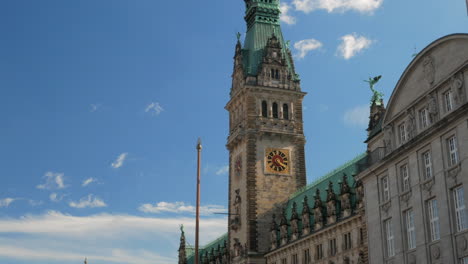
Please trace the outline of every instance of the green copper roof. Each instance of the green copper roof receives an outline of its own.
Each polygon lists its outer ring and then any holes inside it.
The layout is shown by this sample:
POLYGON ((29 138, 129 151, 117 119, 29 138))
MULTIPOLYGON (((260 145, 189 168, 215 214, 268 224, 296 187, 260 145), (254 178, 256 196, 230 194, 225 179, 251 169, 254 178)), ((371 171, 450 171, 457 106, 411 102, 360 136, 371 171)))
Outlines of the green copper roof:
POLYGON ((246 3, 246 13, 245 20, 247 24, 247 31, 244 43, 243 52, 243 63, 245 71, 248 75, 256 76, 264 55, 264 49, 267 44, 268 39, 275 35, 281 44, 283 57, 286 59, 288 67, 291 71, 291 75, 296 75, 293 71, 292 62, 287 52, 288 48, 283 37, 280 25, 280 17, 279 0, 266 0, 248 0, 246 3))
MULTIPOLYGON (((213 248, 216 255, 217 253, 218 245, 220 246, 221 250, 224 250, 224 241, 227 241, 228 237, 227 233, 223 235, 204 246, 199 249, 199 255, 200 257, 204 255, 206 251, 207 252, 210 253, 213 248)), ((194 249, 190 247, 193 250, 187 251, 187 264, 191 264, 195 263, 195 251, 194 249)), ((187 249, 189 248, 188 246, 187 249)))

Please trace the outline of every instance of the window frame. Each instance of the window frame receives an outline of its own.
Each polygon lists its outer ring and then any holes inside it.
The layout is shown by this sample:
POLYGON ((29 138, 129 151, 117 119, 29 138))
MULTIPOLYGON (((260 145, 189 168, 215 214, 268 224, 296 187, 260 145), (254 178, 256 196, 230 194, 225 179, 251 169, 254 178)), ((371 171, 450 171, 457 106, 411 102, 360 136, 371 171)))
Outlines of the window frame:
POLYGON ((419 112, 420 121, 420 125, 421 129, 424 129, 430 126, 431 122, 429 114, 429 112, 428 108, 422 108, 419 112))
POLYGON ((399 139, 400 145, 405 143, 407 141, 408 137, 406 129, 406 124, 407 123, 403 122, 398 126, 398 129, 399 139))
POLYGON ((381 181, 382 197, 382 202, 385 202, 390 201, 390 191, 389 180, 388 176, 383 176, 385 177, 382 177, 380 181, 381 181))
POLYGON ((446 113, 451 112, 454 108, 453 92, 451 90, 447 90, 447 91, 443 93, 445 109, 446 113))
POLYGON ((457 232, 461 232, 466 230, 467 228, 468 230, 468 219, 465 201, 464 198, 464 190, 463 186, 458 186, 454 188, 453 189, 453 193, 454 209, 455 217, 457 232))
POLYGON ((427 201, 428 219, 429 223, 430 238, 431 242, 437 241, 440 240, 440 227, 439 214, 437 204, 437 199, 434 198, 427 201))
POLYGON ((393 231, 392 220, 391 218, 384 221, 385 234, 386 252, 387 259, 395 256, 394 234, 393 231))
POLYGON ((405 223, 407 239, 407 250, 411 250, 416 248, 416 235, 414 219, 414 213, 413 209, 409 209, 405 211, 405 223))
POLYGON ((446 141, 447 145, 448 157, 448 165, 451 167, 456 165, 460 162, 459 161, 458 144, 456 135, 451 135, 453 136, 449 136, 446 141))
POLYGON ((329 240, 329 244, 330 250, 329 249, 330 256, 336 256, 338 252, 337 248, 336 239, 337 238, 333 238, 329 240))
POLYGON ((423 176, 424 180, 426 180, 431 178, 435 175, 433 175, 432 154, 431 150, 426 150, 428 151, 424 151, 421 155, 422 159, 423 171, 423 176), (429 172, 431 173, 428 173, 429 172))
POLYGON ((404 164, 399 166, 400 177, 402 182, 401 189, 402 187, 402 192, 406 192, 410 190, 411 189, 410 176, 408 163, 404 163, 404 164))

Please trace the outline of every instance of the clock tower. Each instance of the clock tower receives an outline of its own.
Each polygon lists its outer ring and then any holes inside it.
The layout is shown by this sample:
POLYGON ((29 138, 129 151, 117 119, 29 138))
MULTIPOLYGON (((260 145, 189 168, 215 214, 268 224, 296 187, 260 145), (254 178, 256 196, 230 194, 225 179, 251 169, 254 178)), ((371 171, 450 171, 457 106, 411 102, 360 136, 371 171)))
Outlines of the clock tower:
POLYGON ((303 131, 302 101, 305 93, 301 91, 299 77, 296 73, 290 50, 282 35, 279 17, 280 13, 279 0, 244 0, 246 8, 245 20, 247 24, 247 32, 243 45, 239 34, 235 51, 230 100, 226 106, 230 116, 229 134, 227 142, 230 163, 229 180, 229 243, 231 263, 265 263, 264 255, 270 248, 270 225, 273 213, 279 212, 278 205, 288 200, 289 196, 306 185, 305 156, 304 151, 305 139, 303 131))

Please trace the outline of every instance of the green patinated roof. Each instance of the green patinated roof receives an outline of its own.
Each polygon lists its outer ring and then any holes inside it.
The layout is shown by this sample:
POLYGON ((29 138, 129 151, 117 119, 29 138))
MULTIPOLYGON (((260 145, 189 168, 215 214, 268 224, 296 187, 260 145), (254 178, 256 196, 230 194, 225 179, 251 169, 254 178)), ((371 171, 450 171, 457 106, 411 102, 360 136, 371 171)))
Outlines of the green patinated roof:
MULTIPOLYGON (((224 250, 224 241, 227 241, 228 237, 227 233, 223 235, 204 246, 199 249, 199 255, 200 257, 204 255, 206 251, 207 252, 210 253, 213 248, 216 255, 217 253, 218 245, 220 246, 221 250, 224 250)), ((191 264, 195 263, 195 251, 193 247, 187 247, 187 252, 186 250, 187 258, 187 264, 191 264)))
MULTIPOLYGON (((321 200, 325 203, 327 196, 327 191, 330 180, 333 184, 334 193, 338 196, 340 193, 340 184, 343 179, 343 175, 346 174, 348 184, 352 192, 354 193, 355 181, 353 176, 359 173, 364 167, 367 162, 367 154, 363 153, 352 160, 346 163, 320 178, 292 195, 286 205, 286 218, 289 224, 292 213, 293 202, 296 202, 298 215, 301 216, 302 212, 304 197, 308 196, 308 204, 311 211, 314 206, 314 198, 316 194, 316 190, 320 189, 321 200)), ((355 197, 352 195, 351 205, 353 209, 355 205, 355 197)), ((313 225, 314 221, 312 214, 310 223, 313 225)), ((300 221, 299 223, 299 228, 302 228, 300 221)), ((279 224, 279 218, 277 217, 277 221, 279 224)))
POLYGON ((252 0, 247 3, 246 15, 245 19, 247 23, 247 31, 244 43, 243 52, 243 63, 246 74, 256 76, 264 55, 264 50, 269 39, 274 35, 276 36, 281 44, 283 57, 286 59, 287 64, 292 76, 295 76, 293 69, 291 58, 287 52, 288 48, 282 34, 279 17, 280 13, 279 4, 279 0, 272 0, 272 4, 265 0, 252 0))

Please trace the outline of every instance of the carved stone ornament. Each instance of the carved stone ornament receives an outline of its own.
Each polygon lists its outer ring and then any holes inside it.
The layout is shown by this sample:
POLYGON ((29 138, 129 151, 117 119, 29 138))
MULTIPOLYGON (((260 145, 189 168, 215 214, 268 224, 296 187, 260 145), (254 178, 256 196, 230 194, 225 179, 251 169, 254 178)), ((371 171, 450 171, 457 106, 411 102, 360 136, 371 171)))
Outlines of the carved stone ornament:
POLYGON ((310 233, 310 210, 308 204, 308 197, 306 196, 305 195, 303 203, 302 218, 302 235, 306 235, 310 233))
POLYGON ((456 239, 458 254, 464 253, 467 250, 468 246, 468 242, 465 236, 463 235, 461 235, 456 238, 456 239))
POLYGON ((362 181, 357 181, 356 184, 356 188, 355 186, 356 192, 356 196, 357 208, 360 209, 364 207, 364 187, 362 181))
POLYGON ((438 108, 436 96, 432 93, 427 96, 427 100, 428 104, 427 105, 428 111, 430 115, 432 120, 435 120, 437 116, 438 112, 438 108))
POLYGON ((315 230, 321 229, 323 226, 323 219, 324 221, 323 212, 323 204, 321 200, 320 194, 320 190, 318 189, 317 188, 315 197, 314 214, 315 226, 315 230))
POLYGON ((408 135, 410 139, 415 137, 416 135, 416 125, 415 110, 412 108, 407 111, 407 120, 406 122, 408 130, 408 135))
POLYGON ((393 132, 393 128, 391 124, 385 126, 384 131, 384 141, 385 153, 387 154, 391 152, 392 150, 392 144, 393 132))
POLYGON ((461 168, 460 164, 459 164, 447 170, 446 171, 446 175, 447 177, 452 179, 456 185, 457 181, 458 183, 458 176, 461 170, 461 168))
POLYGON ((381 205, 382 210, 386 213, 388 213, 388 212, 391 207, 391 201, 389 201, 385 202, 385 203, 381 205))
POLYGON ((434 83, 435 79, 435 68, 433 58, 429 55, 423 59, 423 67, 424 79, 431 85, 434 83))
POLYGON ((290 220, 291 226, 291 240, 296 240, 299 236, 299 226, 298 221, 299 223, 299 218, 297 212, 297 206, 296 202, 294 202, 292 208, 292 215, 290 220))
POLYGON ((428 179, 421 184, 422 188, 423 189, 430 193, 431 193, 431 192, 433 185, 434 187, 435 181, 434 177, 432 177, 428 179))
POLYGON ((454 96, 454 100, 457 105, 461 105, 465 100, 463 85, 463 81, 462 80, 463 76, 462 74, 458 74, 451 77, 450 82, 451 91, 453 92, 454 96))
POLYGON ((357 262, 357 264, 362 264, 366 263, 363 261, 365 261, 364 257, 364 253, 361 249, 361 251, 359 251, 359 256, 357 262))
POLYGON ((285 209, 283 209, 283 212, 281 217, 280 226, 280 236, 281 242, 280 240, 281 245, 285 245, 288 241, 288 224, 287 222, 285 209))
POLYGON ((400 199, 401 201, 406 203, 406 207, 407 205, 408 207, 409 201, 412 195, 412 191, 410 190, 400 195, 400 199))
POLYGON ((431 257, 432 255, 433 259, 437 259, 435 260, 439 259, 441 254, 440 249, 437 245, 435 245, 431 247, 431 257))
POLYGON ((242 255, 243 251, 243 247, 240 242, 238 238, 234 238, 235 243, 234 244, 234 257, 240 257, 242 255))
POLYGON ((236 191, 235 189, 236 195, 233 206, 234 206, 234 217, 231 221, 231 228, 235 231, 236 231, 240 228, 241 224, 241 209, 240 211, 241 206, 241 202, 240 189, 237 189, 236 191))

